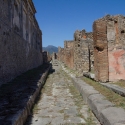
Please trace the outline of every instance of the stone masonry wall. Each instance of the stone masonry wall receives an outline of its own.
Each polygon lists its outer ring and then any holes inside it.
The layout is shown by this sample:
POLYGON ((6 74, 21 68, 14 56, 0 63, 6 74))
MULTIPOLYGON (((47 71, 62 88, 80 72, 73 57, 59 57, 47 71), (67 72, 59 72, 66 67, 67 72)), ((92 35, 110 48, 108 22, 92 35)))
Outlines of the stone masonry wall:
POLYGON ((55 61, 53 60, 57 59, 57 53, 53 52, 52 55, 52 60, 55 61))
POLYGON ((97 81, 101 81, 100 80, 104 82, 108 81, 109 78, 108 73, 109 69, 108 68, 108 52, 107 54, 108 48, 107 38, 106 31, 106 24, 105 20, 98 20, 100 21, 95 21, 93 25, 93 32, 94 48, 94 66, 95 78, 97 81))
POLYGON ((86 31, 84 30, 80 31, 76 30, 78 31, 75 31, 74 36, 74 41, 75 39, 74 44, 74 69, 78 71, 82 76, 84 72, 88 72, 92 70, 90 69, 93 68, 92 63, 93 59, 92 61, 93 57, 92 58, 93 54, 93 39, 92 41, 93 36, 92 33, 86 33, 86 31))
POLYGON ((64 62, 64 48, 58 47, 58 59, 59 61, 64 62))
POLYGON ((94 22, 93 26, 94 42, 94 56, 95 72, 96 80, 105 82, 108 81, 114 81, 118 80, 123 79, 125 80, 125 41, 125 17, 121 15, 112 16, 108 15, 94 22))
MULTIPOLYGON (((26 35, 27 37, 27 39, 26 40, 23 36, 23 14, 22 9, 24 4, 22 0, 17 1, 9 0, 10 1, 6 0, 4 1, 2 0, 0 6, 0 17, 1 15, 0 22, 0 85, 4 83, 9 81, 22 73, 28 70, 36 67, 42 64, 43 61, 42 56, 42 40, 41 36, 42 34, 38 26, 37 22, 34 17, 32 24, 33 24, 32 29, 33 30, 37 32, 35 33, 31 42, 29 39, 28 30, 26 35), (14 9, 15 6, 17 10, 14 9), (16 14, 15 13, 16 10, 17 11, 16 14), (18 18, 17 16, 18 14, 18 18)), ((27 3, 30 4, 32 3, 27 3)))
POLYGON ((74 48, 73 50, 74 46, 74 41, 64 41, 64 61, 67 66, 72 69, 73 69, 74 65, 74 48))
POLYGON ((107 33, 108 49, 108 53, 109 69, 109 81, 114 81, 122 79, 125 80, 125 17, 121 15, 118 15, 114 16, 110 16, 108 17, 107 26, 107 33))
POLYGON ((88 72, 92 70, 93 68, 93 61, 94 63, 93 56, 93 42, 92 37, 93 39, 93 34, 91 32, 89 33, 84 30, 81 31, 77 30, 76 30, 74 34, 74 40, 66 41, 64 41, 64 49, 60 47, 58 49, 58 57, 59 61, 63 62, 70 68, 75 70, 81 75, 83 75, 84 72, 88 72))

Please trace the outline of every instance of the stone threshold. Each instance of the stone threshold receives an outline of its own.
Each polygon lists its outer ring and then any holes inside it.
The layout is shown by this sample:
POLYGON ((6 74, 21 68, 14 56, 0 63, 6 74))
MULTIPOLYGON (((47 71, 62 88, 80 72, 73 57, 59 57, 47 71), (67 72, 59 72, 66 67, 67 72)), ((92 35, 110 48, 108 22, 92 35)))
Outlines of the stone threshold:
POLYGON ((49 70, 51 66, 48 64, 43 64, 42 68, 40 67, 34 69, 23 74, 18 77, 20 78, 16 78, 10 82, 1 86, 0 89, 0 125, 23 125, 25 122, 28 116, 29 114, 30 116, 30 111, 35 102, 35 101, 39 94, 42 87, 43 87, 47 77, 49 70))
POLYGON ((71 76, 72 79, 75 87, 78 89, 82 96, 84 100, 88 105, 89 107, 95 115, 102 125, 125 125, 125 110, 121 108, 116 107, 115 105, 106 99, 106 97, 101 94, 91 86, 89 85, 79 78, 76 78, 74 74, 72 74, 63 66, 62 65, 62 69, 71 76))

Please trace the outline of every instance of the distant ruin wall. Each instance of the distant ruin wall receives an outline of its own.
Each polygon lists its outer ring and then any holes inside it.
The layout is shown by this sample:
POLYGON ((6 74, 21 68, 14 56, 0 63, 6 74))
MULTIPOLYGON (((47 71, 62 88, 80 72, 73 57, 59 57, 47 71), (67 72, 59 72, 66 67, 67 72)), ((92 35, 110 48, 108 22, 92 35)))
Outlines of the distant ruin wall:
POLYGON ((4 83, 9 81, 22 73, 28 70, 36 67, 42 64, 43 63, 42 52, 42 35, 35 18, 33 19, 32 20, 34 25, 28 27, 31 28, 32 26, 32 28, 31 32, 27 33, 24 33, 23 28, 23 21, 25 22, 24 20, 21 6, 23 5, 22 1, 15 1, 15 4, 13 1, 9 0, 10 1, 2 1, 0 5, 0 50, 0 85, 4 83), (32 38, 30 41, 29 37, 32 36, 32 38), (32 35, 31 35, 34 31, 36 33, 32 35), (14 10, 17 9, 17 8, 14 7, 18 7, 18 10, 14 10), (23 37, 23 32, 25 35, 23 37), (17 19, 20 18, 20 20, 17 19), (14 12, 17 11, 16 13, 14 12), (25 37, 25 36, 26 36, 26 40, 25 37))
POLYGON ((64 61, 67 66, 72 69, 73 69, 74 65, 74 41, 64 41, 64 53, 65 57, 64 55, 64 61))
POLYGON ((58 47, 58 59, 60 62, 64 62, 64 48, 58 47))
POLYGON ((88 72, 89 70, 89 52, 88 45, 87 41, 83 40, 85 41, 75 41, 74 56, 74 65, 75 71, 76 69, 79 73, 83 74, 83 72, 88 72))
POLYGON ((57 53, 53 52, 52 55, 52 60, 56 60, 57 58, 57 53))
POLYGON ((76 30, 74 34, 74 40, 64 41, 64 49, 60 47, 58 49, 58 57, 59 61, 63 62, 70 68, 76 70, 79 74, 80 75, 82 76, 84 72, 88 72, 92 70, 93 68, 93 62, 94 64, 93 55, 93 39, 92 41, 93 36, 92 32, 89 33, 84 30, 81 31, 77 30, 76 30))
POLYGON ((75 39, 74 44, 74 69, 78 71, 78 74, 79 72, 82 76, 83 74, 83 73, 91 71, 93 67, 92 63, 93 61, 93 34, 91 32, 89 33, 84 30, 81 31, 77 30, 76 30, 74 34, 74 41, 75 39))

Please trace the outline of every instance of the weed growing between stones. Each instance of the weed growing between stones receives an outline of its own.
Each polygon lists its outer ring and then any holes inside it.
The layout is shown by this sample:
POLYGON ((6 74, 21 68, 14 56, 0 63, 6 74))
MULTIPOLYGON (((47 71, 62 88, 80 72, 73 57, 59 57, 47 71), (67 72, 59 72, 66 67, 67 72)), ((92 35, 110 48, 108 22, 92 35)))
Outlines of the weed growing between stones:
POLYGON ((92 86, 103 95, 111 102, 115 104, 116 106, 121 107, 125 109, 125 98, 117 94, 111 90, 103 86, 97 82, 94 81, 88 78, 84 77, 83 76, 83 80, 87 83, 92 86))
POLYGON ((116 82, 110 82, 110 84, 115 84, 120 86, 125 89, 125 80, 120 80, 116 82))
MULTIPOLYGON (((77 107, 78 112, 77 116, 82 118, 85 119, 86 123, 85 125, 96 125, 94 122, 93 115, 90 109, 88 109, 88 113, 87 111, 88 116, 86 119, 80 111, 82 108, 84 104, 85 106, 85 102, 83 100, 82 96, 79 92, 74 86, 72 82, 71 85, 69 81, 68 86, 70 91, 73 96, 73 98, 74 102, 77 107)), ((64 76, 67 77, 67 80, 71 80, 72 81, 71 77, 66 73, 63 71, 62 71, 64 76)), ((82 124, 76 124, 79 125, 84 125, 82 124)), ((67 117, 66 115, 65 117, 67 117)))

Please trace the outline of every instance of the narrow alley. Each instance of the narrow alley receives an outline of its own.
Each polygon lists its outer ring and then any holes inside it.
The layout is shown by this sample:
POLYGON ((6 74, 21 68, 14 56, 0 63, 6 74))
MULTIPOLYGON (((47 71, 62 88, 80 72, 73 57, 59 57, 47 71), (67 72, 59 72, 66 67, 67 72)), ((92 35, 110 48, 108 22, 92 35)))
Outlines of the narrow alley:
POLYGON ((74 86, 72 82, 72 80, 62 69, 60 65, 56 59, 52 64, 52 72, 48 76, 47 80, 44 87, 41 91, 40 97, 39 98, 36 104, 35 104, 33 108, 32 113, 27 120, 25 125, 100 125, 100 124, 89 108, 85 103, 83 100, 82 96, 80 94, 74 86))

